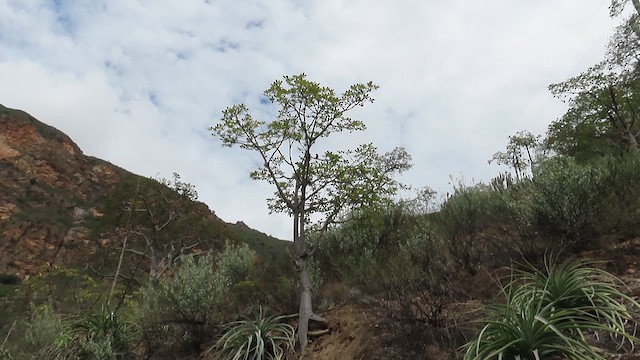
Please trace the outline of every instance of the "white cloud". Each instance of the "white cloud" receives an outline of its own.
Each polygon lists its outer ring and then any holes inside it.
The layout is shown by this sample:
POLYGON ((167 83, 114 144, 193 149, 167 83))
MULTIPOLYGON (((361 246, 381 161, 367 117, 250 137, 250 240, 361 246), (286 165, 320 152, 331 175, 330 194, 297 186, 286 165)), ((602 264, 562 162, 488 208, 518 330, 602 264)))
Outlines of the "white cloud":
MULTIPOLYGON (((485 162, 506 144, 507 136, 525 128, 540 133, 565 109, 547 93, 546 85, 565 79, 599 60, 615 22, 608 18, 607 1, 586 2, 582 0, 495 0, 476 2, 457 0, 432 2, 416 0, 383 1, 339 0, 297 2, 290 0, 197 1, 168 2, 115 0, 42 2, 11 0, 0 3, 0 104, 22 109, 67 133, 88 153, 145 176, 170 176, 174 170, 196 185, 202 199, 226 221, 244 220, 249 225, 283 238, 290 238, 289 221, 283 215, 268 215, 265 200, 272 192, 269 186, 247 179, 256 159, 242 150, 224 148, 205 130, 216 122, 225 106, 244 101, 261 116, 267 116, 270 110, 260 105, 260 94, 274 80, 288 74, 307 73, 310 78, 340 90, 353 83, 372 80, 381 86, 375 103, 354 113, 368 123, 368 133, 356 137, 358 141, 371 141, 384 150, 405 145, 414 158, 415 167, 402 179, 416 186, 429 185, 443 192, 448 190, 449 174, 486 181, 498 170, 485 162)), ((349 144, 355 138, 340 138, 336 143, 349 144)))

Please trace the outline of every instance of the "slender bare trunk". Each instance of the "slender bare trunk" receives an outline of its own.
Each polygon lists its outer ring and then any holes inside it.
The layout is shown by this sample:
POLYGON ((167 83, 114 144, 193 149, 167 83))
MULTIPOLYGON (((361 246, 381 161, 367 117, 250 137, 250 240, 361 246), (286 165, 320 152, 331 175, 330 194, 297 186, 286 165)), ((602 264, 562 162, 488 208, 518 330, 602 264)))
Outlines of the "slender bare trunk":
MULTIPOLYGON (((298 182, 296 185, 296 194, 299 194, 295 205, 294 216, 294 245, 296 249, 296 264, 299 275, 300 287, 300 300, 299 307, 298 340, 301 352, 304 356, 304 354, 308 341, 308 331, 309 321, 313 315, 311 291, 311 282, 308 264, 309 260, 309 255, 306 248, 306 232, 305 223, 306 188, 305 184, 298 182)), ((308 164, 309 157, 305 156, 305 163, 308 164)))
MULTIPOLYGON (((125 234, 119 259, 117 267, 115 274, 107 301, 108 306, 115 290, 115 287, 119 278, 122 267, 124 256, 127 246, 128 238, 130 234, 131 226, 131 218, 134 210, 133 199, 129 206, 126 227, 127 231, 125 234)), ((139 194, 139 189, 140 185, 139 180, 136 184, 135 194, 139 194)))
POLYGON ((308 259, 299 257, 300 275, 299 273, 301 287, 299 313, 298 338, 302 354, 304 354, 306 346, 308 342, 308 331, 309 321, 313 313, 312 306, 312 300, 311 283, 308 265, 308 259))
POLYGON ((120 275, 121 269, 123 262, 124 255, 127 245, 128 237, 128 233, 124 238, 120 255, 117 267, 115 274, 107 301, 107 305, 109 304, 113 295, 117 281, 120 275))
POLYGON ((150 257, 150 264, 149 277, 148 290, 153 291, 158 281, 158 261, 155 249, 152 246, 149 250, 151 254, 150 257))
POLYGON ((635 152, 638 150, 639 146, 636 136, 630 128, 631 127, 629 124, 625 130, 629 143, 629 148, 630 152, 635 152))
MULTIPOLYGON (((309 321, 313 314, 312 303, 312 299, 311 282, 308 264, 309 258, 306 247, 306 240, 305 217, 304 208, 299 213, 294 216, 294 240, 296 248, 297 258, 296 260, 299 274, 300 286, 299 322, 298 327, 298 339, 300 346, 301 352, 303 355, 308 341, 308 331, 309 321)), ((302 195, 304 196, 304 190, 302 195)))

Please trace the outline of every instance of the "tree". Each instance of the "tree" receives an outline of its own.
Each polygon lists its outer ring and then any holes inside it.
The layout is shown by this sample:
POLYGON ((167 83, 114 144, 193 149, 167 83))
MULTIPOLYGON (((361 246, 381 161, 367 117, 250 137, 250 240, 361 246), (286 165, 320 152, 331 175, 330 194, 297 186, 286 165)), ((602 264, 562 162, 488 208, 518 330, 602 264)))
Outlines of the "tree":
MULTIPOLYGON (((639 19, 640 13, 640 0, 631 0, 634 7, 635 13, 631 16, 627 22, 629 29, 630 27, 639 39, 640 37, 640 23, 639 19)), ((610 16, 615 17, 620 15, 623 11, 625 7, 629 0, 612 0, 610 7, 610 16)))
POLYGON ((139 282, 135 277, 140 265, 148 266, 148 289, 153 290, 164 273, 176 263, 182 255, 193 252, 202 242, 200 236, 205 231, 189 217, 196 206, 197 192, 192 184, 181 181, 180 176, 174 172, 172 180, 135 178, 121 183, 107 205, 102 226, 115 225, 117 235, 123 238, 122 246, 118 248, 120 254, 114 275, 102 274, 95 270, 98 275, 114 278, 110 292, 109 299, 113 296, 117 279, 122 279, 139 282), (133 254, 137 259, 127 275, 123 269, 125 254, 133 254), (185 228, 191 231, 185 233, 185 228))
POLYGON ((582 73, 563 82, 551 85, 550 89, 553 94, 567 102, 570 108, 564 116, 551 124, 545 141, 548 148, 558 154, 571 156, 581 161, 604 155, 621 155, 638 150, 640 139, 640 121, 639 117, 640 104, 640 0, 610 0, 610 16, 615 17, 622 15, 630 1, 633 6, 633 11, 616 30, 609 43, 605 59, 582 73))
POLYGON ((170 235, 164 236, 163 232, 187 212, 184 204, 197 200, 197 193, 193 185, 181 181, 179 174, 175 173, 173 181, 166 179, 155 180, 157 183, 145 189, 137 189, 137 194, 130 202, 126 203, 123 209, 131 214, 138 214, 138 219, 135 227, 127 229, 125 236, 133 235, 143 240, 143 249, 139 250, 132 248, 128 249, 124 245, 122 250, 147 258, 149 262, 149 279, 148 286, 151 290, 155 287, 165 271, 178 261, 181 256, 199 245, 200 241, 183 237, 176 239, 166 239, 170 235))
POLYGON ((285 212, 293 218, 293 239, 296 252, 296 264, 300 282, 300 297, 298 339, 303 353, 307 343, 308 323, 310 319, 322 319, 313 313, 311 295, 311 282, 308 263, 313 251, 307 244, 307 232, 312 225, 321 232, 326 231, 346 209, 361 206, 370 206, 387 200, 401 185, 391 177, 410 168, 410 157, 402 147, 380 156, 373 144, 365 144, 351 150, 323 151, 321 140, 333 134, 365 130, 365 124, 361 121, 352 119, 345 114, 354 108, 373 101, 370 93, 378 87, 372 83, 355 84, 339 96, 332 89, 308 80, 304 73, 275 81, 264 93, 267 99, 279 107, 276 118, 268 122, 253 118, 244 104, 235 105, 224 110, 221 122, 210 129, 227 146, 238 146, 258 153, 263 164, 250 174, 253 179, 267 181, 275 187, 275 195, 267 200, 270 211, 285 212))
POLYGON ((623 69, 617 68, 610 62, 603 61, 579 75, 561 83, 551 85, 550 90, 556 96, 561 98, 569 103, 570 108, 564 116, 550 125, 546 141, 549 148, 561 154, 579 157, 586 152, 597 152, 593 155, 602 155, 611 152, 612 146, 621 154, 638 150, 638 144, 640 140, 640 79, 628 75, 623 69))
MULTIPOLYGON (((616 30, 609 43, 605 59, 582 73, 563 82, 551 85, 550 89, 553 94, 567 102, 570 107, 565 115, 550 125, 546 142, 549 148, 559 154, 572 156, 581 161, 604 155, 618 155, 638 151, 640 138, 640 121, 639 117, 640 104, 640 0, 631 0, 635 11, 616 30)), ((629 0, 611 0, 610 14, 613 18, 622 14, 629 0)))
POLYGON ((505 152, 496 152, 488 163, 495 161, 500 165, 507 165, 513 168, 518 181, 528 176, 528 171, 533 172, 536 165, 539 161, 541 156, 540 151, 539 136, 535 136, 531 133, 527 131, 521 131, 509 137, 509 141, 505 152))
POLYGON ((616 29, 608 44, 605 60, 609 63, 610 67, 619 69, 621 73, 625 73, 628 76, 637 77, 640 71, 638 61, 640 58, 640 37, 633 27, 632 18, 619 25, 616 29))

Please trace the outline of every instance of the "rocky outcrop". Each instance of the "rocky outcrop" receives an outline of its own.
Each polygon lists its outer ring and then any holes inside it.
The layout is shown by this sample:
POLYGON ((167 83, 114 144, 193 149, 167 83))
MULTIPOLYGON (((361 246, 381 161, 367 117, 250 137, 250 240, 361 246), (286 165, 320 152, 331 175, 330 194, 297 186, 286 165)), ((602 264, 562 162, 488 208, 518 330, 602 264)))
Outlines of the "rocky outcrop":
POLYGON ((41 122, 24 112, 0 106, 0 271, 24 273, 31 273, 43 266, 50 266, 58 261, 64 244, 86 243, 88 230, 79 225, 78 204, 90 204, 101 200, 126 172, 101 160, 85 156, 76 144, 62 132, 41 122))
MULTIPOLYGON (((70 266, 88 268, 107 262, 122 242, 123 210, 132 199, 144 196, 149 200, 160 201, 158 211, 169 210, 181 214, 172 221, 172 228, 163 231, 163 240, 168 244, 158 244, 158 250, 197 244, 199 250, 221 248, 226 240, 277 241, 244 225, 228 224, 221 220, 205 204, 192 201, 172 191, 161 183, 140 177, 102 160, 84 155, 80 148, 65 134, 22 111, 10 109, 0 105, 0 272, 17 273, 23 275, 33 274, 47 268, 70 266), (145 189, 136 195, 133 190, 142 185, 145 189)), ((130 231, 141 233, 152 228, 145 219, 136 219, 137 223, 128 225, 130 231)), ((130 240, 130 246, 136 246, 135 241, 130 240)), ((144 247, 144 241, 137 244, 144 247)))

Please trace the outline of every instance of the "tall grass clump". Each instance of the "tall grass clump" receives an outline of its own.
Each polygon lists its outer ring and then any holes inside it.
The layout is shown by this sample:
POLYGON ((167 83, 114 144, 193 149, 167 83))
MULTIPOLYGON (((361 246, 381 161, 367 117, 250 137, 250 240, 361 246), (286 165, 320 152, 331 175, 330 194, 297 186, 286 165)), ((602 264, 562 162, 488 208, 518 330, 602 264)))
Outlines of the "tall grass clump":
POLYGON ((123 319, 116 313, 105 310, 96 312, 84 311, 74 315, 62 315, 55 313, 50 304, 44 304, 32 310, 32 317, 21 325, 22 338, 12 342, 15 348, 11 352, 18 359, 76 359, 116 360, 123 359, 130 359, 134 357, 133 347, 137 342, 137 333, 132 323, 123 319))
POLYGON ((94 312, 84 313, 70 319, 69 326, 74 337, 74 341, 79 344, 79 352, 80 358, 103 359, 105 360, 128 359, 132 358, 134 345, 137 341, 137 332, 133 323, 125 320, 115 312, 105 308, 100 311, 94 312))

